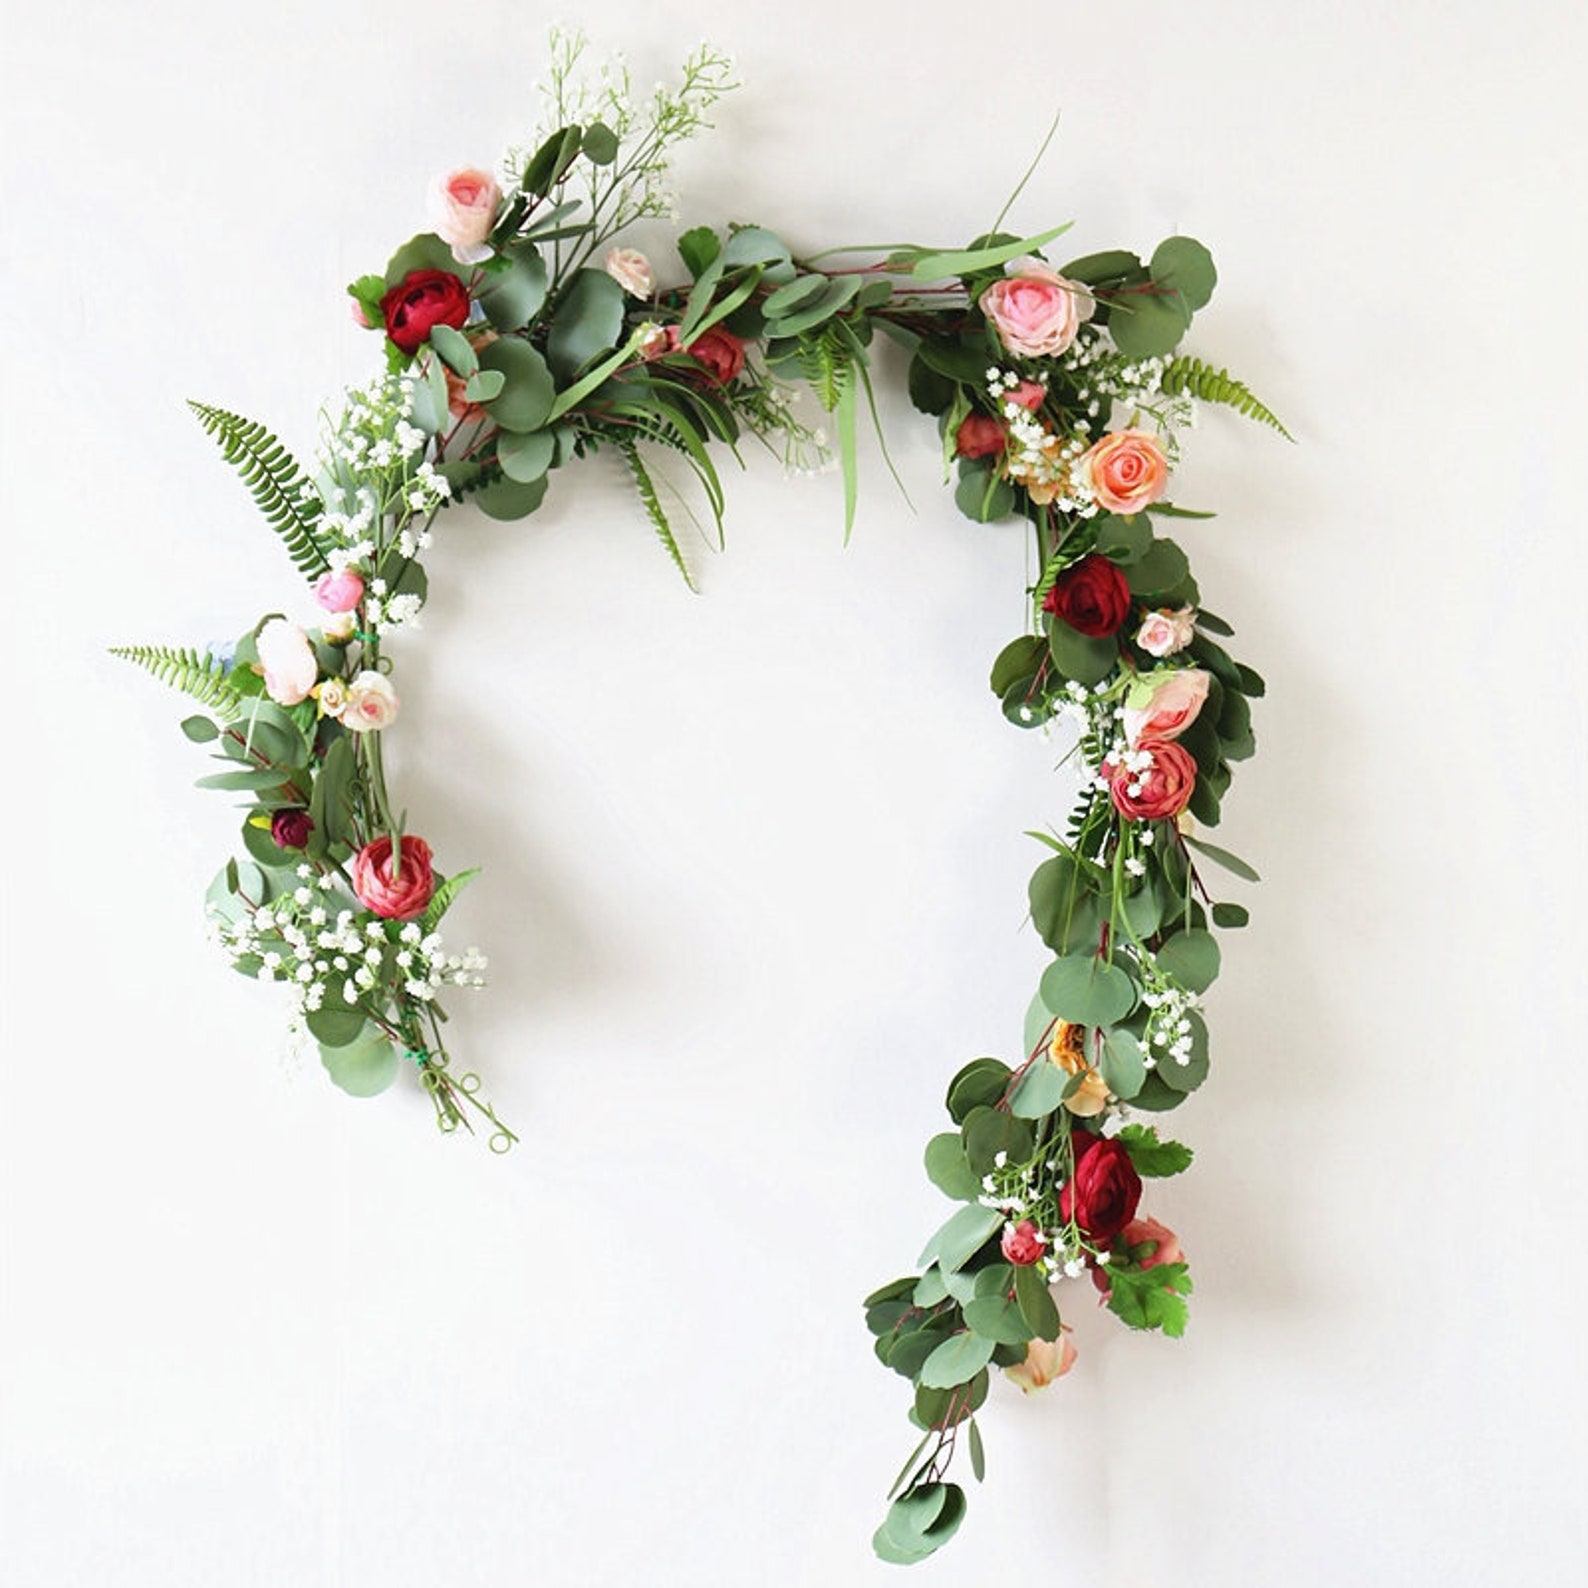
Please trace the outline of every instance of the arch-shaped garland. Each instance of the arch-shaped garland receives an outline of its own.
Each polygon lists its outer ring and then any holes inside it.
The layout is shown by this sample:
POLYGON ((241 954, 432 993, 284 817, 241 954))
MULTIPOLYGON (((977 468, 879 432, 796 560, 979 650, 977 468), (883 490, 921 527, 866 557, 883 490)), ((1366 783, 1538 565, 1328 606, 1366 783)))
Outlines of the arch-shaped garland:
POLYGON ((1182 1172, 1192 1154, 1127 1114, 1173 1109, 1208 1073, 1207 1032, 1197 1005, 1220 968, 1213 927, 1243 926, 1246 909, 1210 898, 1202 860, 1256 881, 1249 866, 1188 830, 1217 823, 1234 762, 1254 752, 1249 705, 1264 685, 1218 643, 1231 629, 1203 606, 1185 554, 1156 521, 1190 514, 1164 495, 1194 399, 1224 403, 1284 433, 1276 417, 1230 375, 1175 350, 1216 283, 1211 257, 1194 239, 1171 237, 1147 261, 1117 249, 1051 266, 1040 253, 1065 227, 1022 239, 994 227, 963 250, 907 246, 837 270, 800 258, 764 227, 696 228, 677 240, 688 282, 660 289, 644 256, 608 243, 634 221, 667 213, 667 157, 733 84, 727 58, 704 45, 684 63, 681 85, 636 104, 621 66, 584 85, 580 35, 554 35, 542 138, 504 158, 502 179, 467 168, 436 179, 432 227, 350 288, 359 321, 381 333, 388 366, 327 422, 317 470, 305 471, 261 424, 193 403, 314 592, 314 627, 271 613, 228 649, 117 648, 204 708, 181 726, 223 766, 199 785, 246 795, 241 858, 229 859, 207 894, 216 936, 242 973, 285 983, 334 1083, 359 1097, 384 1090, 411 1059, 446 1131, 480 1124, 497 1151, 516 1139, 445 1049, 441 990, 482 984, 480 955, 446 953, 438 926, 473 871, 441 874, 424 839, 403 831, 385 782, 380 741, 399 711, 385 636, 414 622, 428 592, 423 559, 441 508, 470 498, 490 517, 516 520, 540 505, 554 470, 603 448, 618 454, 669 557, 689 579, 646 449, 670 450, 695 474, 720 538, 724 497, 711 449, 753 434, 801 465, 822 455, 822 438, 794 417, 790 381, 808 382, 835 427, 849 533, 856 501, 856 430, 862 397, 875 420, 868 349, 879 329, 909 349, 909 398, 937 422, 959 509, 975 521, 1026 517, 1037 543, 1032 624, 992 664, 991 687, 1018 727, 1073 720, 1084 780, 1077 804, 1030 881, 1030 918, 1053 955, 1028 1014, 1020 1063, 980 1057, 956 1074, 946 1096, 953 1127, 927 1145, 928 1176, 961 1206, 925 1246, 922 1270, 879 1289, 865 1303, 878 1358, 914 1384, 911 1418, 922 1432, 873 1544, 887 1561, 924 1559, 958 1529, 966 1496, 945 1474, 963 1430, 978 1480, 984 1459, 975 1417, 995 1365, 1030 1390, 1067 1371, 1072 1359, 1054 1289, 1087 1276, 1126 1325, 1182 1333, 1191 1281, 1178 1238, 1138 1209, 1143 1179, 1182 1172))

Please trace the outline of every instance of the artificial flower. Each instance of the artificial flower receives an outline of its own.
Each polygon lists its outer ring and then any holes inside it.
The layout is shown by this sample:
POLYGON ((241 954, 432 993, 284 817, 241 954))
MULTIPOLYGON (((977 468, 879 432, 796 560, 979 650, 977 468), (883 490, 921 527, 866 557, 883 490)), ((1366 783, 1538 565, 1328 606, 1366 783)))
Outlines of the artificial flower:
POLYGON ((1161 670, 1135 678, 1125 694, 1122 723, 1128 744, 1134 749, 1145 739, 1171 740, 1179 737, 1198 716, 1208 696, 1212 678, 1207 671, 1195 668, 1181 668, 1172 670, 1161 670))
POLYGON ((293 706, 307 698, 318 678, 318 664, 312 645, 303 629, 283 618, 275 617, 265 622, 256 636, 255 645, 269 698, 283 706, 293 706))
POLYGON ((314 586, 315 599, 324 611, 333 614, 343 614, 353 611, 363 599, 365 588, 363 577, 353 568, 345 567, 322 574, 314 586))
POLYGON ((1029 1220, 1022 1220, 1015 1224, 1005 1226, 1000 1241, 1001 1252, 1009 1263, 1018 1266, 1028 1266, 1036 1262, 1047 1249, 1047 1244, 1033 1222, 1029 1220))
POLYGON ((453 272, 427 269, 410 272, 381 298, 380 305, 389 338, 404 353, 412 355, 423 345, 438 324, 460 329, 466 323, 470 308, 469 294, 462 281, 453 272))
POLYGON ((1090 553, 1059 574, 1043 601, 1043 609, 1059 618, 1083 635, 1099 638, 1114 634, 1123 623, 1129 611, 1131 597, 1128 582, 1119 567, 1108 558, 1090 553))
POLYGON ((399 704, 398 698, 388 678, 378 671, 367 669, 357 674, 347 686, 346 700, 337 717, 345 726, 355 732, 386 730, 395 720, 399 704))
POLYGON ((486 241, 494 225, 501 196, 499 185, 489 173, 470 167, 461 167, 437 176, 433 181, 428 194, 429 213, 433 231, 452 247, 454 257, 463 264, 479 264, 493 253, 486 241))
POLYGON ((1006 276, 985 289, 977 302, 1008 352, 1025 357, 1052 357, 1064 352, 1073 343, 1081 324, 1092 316, 1092 299, 1084 286, 1067 280, 1042 260, 1025 255, 1006 264, 1006 276))
POLYGON ((1110 798, 1118 811, 1131 820, 1156 820, 1179 816, 1189 803, 1198 773, 1195 760, 1180 744, 1168 739, 1144 739, 1114 763, 1108 774, 1110 798))
POLYGON ((1133 641, 1138 648, 1150 655, 1160 659, 1173 655, 1186 648, 1194 637, 1196 611, 1190 605, 1173 610, 1160 609, 1147 613, 1133 641))
POLYGON ((1016 1384, 1027 1394, 1046 1386, 1054 1380, 1067 1374, 1075 1363, 1077 1352, 1066 1331, 1057 1342, 1033 1338, 1028 1344, 1026 1357, 1022 1362, 1003 1368, 1005 1377, 1016 1384))
POLYGON ((1001 453, 1004 449, 1006 433, 1002 425, 995 419, 987 415, 971 413, 962 421, 956 432, 956 452, 961 457, 976 459, 1001 453))
POLYGON ((1110 1242, 1134 1217, 1141 1192, 1141 1181, 1122 1142, 1112 1138, 1104 1139, 1077 1128, 1071 1135, 1074 1164, 1072 1175, 1060 1192, 1060 1212, 1066 1219, 1073 1219, 1087 1237, 1097 1243, 1110 1242))
POLYGON ((1104 436, 1086 452, 1080 461, 1080 472, 1089 483, 1096 503, 1110 513, 1134 515, 1162 496, 1168 481, 1168 460, 1155 440, 1143 430, 1128 429, 1104 436))
POLYGON ((1106 1109, 1110 1091, 1098 1070, 1087 1062, 1085 1054, 1086 1027, 1070 1022, 1058 1021, 1049 1044, 1048 1057, 1068 1075, 1083 1077, 1080 1084, 1063 1102, 1071 1114, 1080 1117, 1093 1117, 1106 1109))
POLYGON ((355 896, 371 911, 386 919, 405 921, 416 918, 423 913, 435 890, 431 849, 423 839, 404 834, 398 852, 400 863, 397 874, 393 875, 393 848, 390 836, 383 836, 364 846, 351 862, 351 881, 355 896))
POLYGON ((271 838, 278 848, 285 850, 302 850, 307 844, 314 829, 314 824, 305 808, 298 807, 277 809, 271 816, 270 825, 271 838))
POLYGON ((655 288, 654 273, 647 257, 637 250, 615 247, 608 251, 603 262, 605 271, 629 296, 639 299, 649 298, 655 288))

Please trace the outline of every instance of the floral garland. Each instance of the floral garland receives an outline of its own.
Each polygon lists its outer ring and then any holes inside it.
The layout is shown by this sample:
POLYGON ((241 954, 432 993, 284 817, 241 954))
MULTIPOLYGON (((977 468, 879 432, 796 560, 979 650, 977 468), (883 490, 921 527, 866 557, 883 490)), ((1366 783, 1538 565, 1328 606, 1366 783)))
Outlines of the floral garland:
POLYGON ((945 1476, 963 1431, 977 1479, 985 1466, 976 1416, 995 1366, 1029 1390, 1066 1373, 1074 1359, 1055 1291, 1085 1277, 1127 1326, 1182 1333, 1192 1281, 1177 1236, 1140 1210, 1143 1179, 1181 1173, 1192 1153, 1132 1116, 1176 1108, 1208 1075, 1207 1032, 1199 1006, 1221 963, 1212 928, 1245 925, 1245 908, 1211 898, 1202 861, 1256 881, 1251 867, 1191 831, 1217 823, 1234 762, 1254 752, 1249 703, 1264 685, 1218 643, 1231 629, 1203 605, 1185 554, 1158 521, 1199 516, 1167 500, 1168 482, 1197 399, 1221 403, 1285 432, 1241 382, 1175 350, 1217 279, 1209 253, 1191 238, 1171 237, 1146 262, 1120 249, 1050 265, 1041 253, 1065 228, 1019 238, 994 227, 963 250, 906 249, 836 270, 799 257, 765 227, 695 228, 677 240, 688 281, 661 288, 647 258, 613 241, 632 222, 669 213, 668 156, 733 85, 726 57, 704 45, 684 63, 682 85, 636 104, 621 67, 586 86, 579 35, 554 35, 543 132, 495 175, 466 167, 436 179, 431 229, 350 287, 357 319, 382 336, 388 366, 327 423, 317 469, 302 469, 262 425, 194 403, 312 588, 313 624, 271 612, 231 647, 118 649, 200 703, 182 729, 223 764, 199 786, 245 795, 241 858, 229 859, 207 895, 215 935, 239 972, 289 988, 294 1025, 315 1042, 332 1081, 355 1096, 383 1091, 410 1059, 446 1131, 483 1122, 497 1151, 517 1139, 447 1055, 441 992, 482 985, 483 957, 446 952, 438 927, 473 870, 444 873, 392 806, 381 744, 400 712, 387 637, 416 624, 428 590, 423 562, 440 509, 467 500, 499 520, 532 513, 561 467, 603 449, 619 457, 668 556, 691 578, 651 471, 663 451, 694 473, 720 538, 724 497, 711 449, 753 434, 802 468, 824 457, 822 438, 794 417, 792 381, 808 383, 835 428, 849 530, 856 502, 856 432, 862 396, 875 420, 869 349, 878 330, 906 348, 911 402, 936 420, 958 508, 976 522, 1024 517, 1036 542, 1031 625, 992 664, 991 686, 1017 727, 1072 726, 1083 779, 1077 804, 1030 881, 1030 918, 1053 956, 1031 1005, 1019 1064, 981 1057, 958 1072, 946 1093, 952 1125, 926 1147, 927 1174, 960 1207, 925 1246, 919 1271, 877 1290, 865 1303, 878 1358, 913 1384, 912 1420, 924 1435, 899 1477, 873 1547, 889 1562, 922 1560, 954 1534, 965 1512, 965 1492, 945 1476))

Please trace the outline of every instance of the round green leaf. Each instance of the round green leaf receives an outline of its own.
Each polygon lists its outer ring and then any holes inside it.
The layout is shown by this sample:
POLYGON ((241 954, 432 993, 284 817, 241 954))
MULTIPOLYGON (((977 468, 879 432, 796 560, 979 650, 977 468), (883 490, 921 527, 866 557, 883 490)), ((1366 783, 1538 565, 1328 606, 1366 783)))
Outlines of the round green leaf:
POLYGON ((539 506, 546 493, 548 483, 546 475, 528 484, 507 480, 496 481, 478 490, 472 498, 487 516, 504 521, 516 520, 525 516, 539 506))
POLYGON ((1163 241, 1154 252, 1150 264, 1152 278, 1158 285, 1172 287, 1184 300, 1191 311, 1204 307, 1210 299, 1217 281, 1217 272, 1211 255, 1204 245, 1190 237, 1176 236, 1163 241))
POLYGON ((1060 1017, 1075 1024, 1105 1027, 1115 1025, 1131 1012, 1137 1001, 1137 987, 1125 971, 1092 955, 1072 954, 1058 959, 1044 972, 1040 986, 1042 1001, 1060 1017))
MULTIPOLYGON (((571 380, 585 365, 616 346, 622 335, 625 297, 622 287, 604 271, 583 269, 577 272, 556 306, 547 342, 547 357, 553 370, 565 381, 571 380)), ((520 429, 537 428, 545 415, 534 425, 514 426, 520 429)))
MULTIPOLYGON (((1055 666, 1063 677, 1085 684, 1094 684, 1102 681, 1114 671, 1119 659, 1119 644, 1114 636, 1096 637, 1083 635, 1061 619, 1054 617, 1048 643, 1055 666)), ((1128 579, 1131 570, 1126 570, 1128 579)))
POLYGON ((1232 929, 1243 927, 1248 923, 1250 916, 1246 907, 1233 902, 1220 902, 1212 906, 1212 921, 1221 928, 1232 929))
POLYGON ((367 1026, 362 1035, 349 1044, 337 1046, 320 1045, 321 1060, 333 1083, 351 1096, 366 1097, 378 1095, 394 1082, 399 1066, 399 1058, 390 1040, 374 1026, 367 1026))
POLYGON ((1014 511, 1015 495, 1010 485, 987 469, 973 468, 964 471, 956 487, 955 495, 956 505, 965 516, 977 522, 990 523, 1006 518, 1014 511))
POLYGON ((951 1081, 945 1105, 956 1124, 962 1124, 975 1107, 993 1105, 1001 1098, 1012 1072, 1009 1066, 994 1058, 980 1058, 964 1066, 951 1081))
POLYGON ((1221 956, 1217 941, 1208 931, 1194 929, 1178 932, 1157 950, 1156 959, 1159 968, 1188 990, 1199 993, 1207 990, 1219 973, 1221 956))
POLYGON ((1153 543, 1153 535, 1149 518, 1143 514, 1131 517, 1111 515, 1096 520, 1094 547, 1097 552, 1122 565, 1126 565, 1141 560, 1153 543))
POLYGON ((1157 294, 1144 291, 1131 291, 1110 299, 1109 332, 1120 352, 1132 359, 1166 356, 1175 350, 1190 323, 1190 309, 1176 292, 1157 294))
POLYGON ((1028 891, 1033 924, 1044 942, 1059 955, 1095 949, 1099 939, 1103 918, 1101 902, 1090 876, 1067 855, 1056 855, 1039 866, 1030 879, 1028 891))
POLYGON ((1036 1120, 1052 1113, 1060 1106, 1067 1081, 1066 1074, 1044 1056, 1032 1063, 1013 1087, 1010 1097, 1010 1113, 1017 1117, 1036 1120))
POLYGON ((925 1167, 930 1180, 948 1196, 959 1201, 974 1202, 981 1192, 980 1181, 971 1170, 966 1160, 960 1135, 956 1132, 945 1132, 933 1137, 925 1149, 925 1167))
POLYGON ((1132 593, 1141 599, 1167 594, 1177 588, 1189 573, 1189 562, 1183 550, 1171 540, 1156 539, 1141 559, 1124 570, 1132 593))
POLYGON ((480 288, 478 298, 491 325, 499 331, 517 331, 527 325, 544 303, 548 285, 548 272, 543 259, 532 244, 523 243, 507 252, 508 268, 490 274, 480 288))
POLYGON ((347 1007, 344 1002, 340 1008, 332 1001, 305 1016, 309 1031, 323 1047, 342 1048, 354 1043, 364 1032, 366 1024, 365 1014, 360 1010, 347 1007))
POLYGON ((582 151, 591 162, 599 166, 609 165, 616 159, 619 148, 619 141, 615 133, 602 122, 594 122, 583 132, 582 151))
POLYGON ((1033 1331, 1022 1315, 1017 1303, 1002 1295, 981 1297, 967 1304, 964 1310, 965 1320, 977 1334, 1001 1344, 1023 1344, 1031 1339, 1033 1331))
POLYGON ((503 375, 505 384, 500 395, 485 405, 493 420, 506 431, 527 432, 539 430, 549 417, 555 398, 555 385, 545 360, 528 342, 516 337, 502 337, 483 348, 479 356, 482 369, 497 371, 503 375))
POLYGON ((180 724, 181 730, 190 741, 197 743, 213 742, 219 736, 220 730, 218 725, 210 718, 200 715, 195 715, 184 719, 180 724))
POLYGON ((498 441, 497 454, 504 473, 511 480, 524 484, 531 484, 541 479, 546 473, 552 461, 555 448, 555 439, 551 431, 542 430, 527 433, 503 434, 498 441))
POLYGON ((1184 1094, 1196 1090, 1206 1080, 1209 1070, 1208 1035, 1205 1023, 1199 1014, 1194 1011, 1187 1016, 1191 1029, 1192 1046, 1189 1057, 1183 1064, 1168 1056, 1167 1050, 1155 1050, 1159 1054, 1156 1074, 1172 1090, 1184 1094))
POLYGON ((506 385, 505 375, 495 370, 477 370, 466 382, 463 395, 467 402, 481 404, 491 402, 500 396, 506 385))
POLYGON ((949 1389, 968 1382, 987 1365, 997 1342, 968 1330, 952 1337, 934 1350, 921 1369, 920 1382, 923 1387, 949 1389))
POLYGON ((1134 1099, 1140 1091, 1148 1073, 1144 1068, 1142 1048, 1136 1036, 1121 1027, 1107 1032, 1104 1040, 1100 1066, 1103 1078, 1110 1091, 1122 1100, 1134 1099))

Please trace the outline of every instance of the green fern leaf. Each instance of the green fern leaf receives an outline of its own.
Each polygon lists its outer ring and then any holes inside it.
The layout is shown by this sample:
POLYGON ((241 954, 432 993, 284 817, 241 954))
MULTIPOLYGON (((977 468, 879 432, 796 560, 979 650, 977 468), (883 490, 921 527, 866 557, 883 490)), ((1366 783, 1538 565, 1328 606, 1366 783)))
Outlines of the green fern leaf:
POLYGON ((228 462, 236 467, 268 523, 282 540, 299 571, 311 582, 330 569, 326 551, 316 532, 324 508, 318 494, 290 453, 262 424, 214 407, 189 400, 189 405, 205 430, 218 442, 228 462))
MULTIPOLYGON (((662 505, 653 480, 635 444, 626 438, 616 443, 629 469, 643 507, 664 548, 692 592, 697 589, 662 505)), ((674 439, 669 443, 683 451, 682 445, 674 439)))
POLYGON ((462 890, 479 872, 479 868, 469 868, 450 877, 436 887, 422 918, 423 929, 428 933, 434 931, 439 923, 462 890))
POLYGON ((124 646, 111 648, 110 654, 144 668, 160 681, 186 694, 227 723, 235 721, 244 711, 245 698, 227 682, 225 665, 212 656, 187 648, 124 646))
POLYGON ((1169 395, 1187 394, 1204 401, 1224 404, 1250 418, 1274 429, 1288 440, 1295 440, 1278 418, 1247 387, 1224 370, 1217 370, 1196 358, 1183 356, 1173 359, 1163 372, 1162 390, 1169 395))

